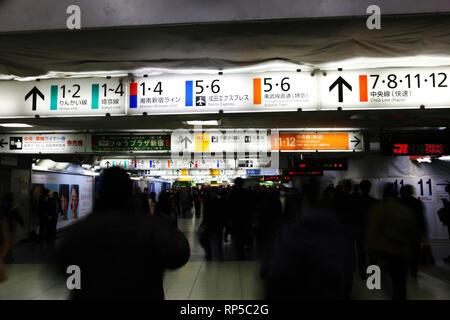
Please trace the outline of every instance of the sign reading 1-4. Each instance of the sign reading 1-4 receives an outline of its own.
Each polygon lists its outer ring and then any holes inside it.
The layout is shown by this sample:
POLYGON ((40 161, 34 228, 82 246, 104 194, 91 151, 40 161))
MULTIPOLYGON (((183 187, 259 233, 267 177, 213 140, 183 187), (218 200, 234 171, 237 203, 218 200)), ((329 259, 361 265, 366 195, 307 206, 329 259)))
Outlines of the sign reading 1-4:
POLYGON ((204 113, 218 112, 221 110, 225 112, 281 111, 291 111, 299 108, 312 109, 317 106, 317 86, 316 77, 311 77, 310 73, 300 72, 268 72, 263 74, 220 74, 210 75, 200 74, 186 75, 164 75, 153 77, 141 77, 130 83, 129 91, 130 93, 128 114, 141 114, 145 112, 150 114, 191 113, 195 112, 204 113))
POLYGON ((0 83, 0 94, 2 102, 10 108, 3 108, 0 112, 0 116, 9 116, 13 115, 25 116, 36 115, 47 116, 70 115, 117 114, 125 114, 125 85, 117 78, 76 78, 74 79, 49 79, 37 81, 7 81, 0 83))
POLYGON ((443 107, 448 105, 448 97, 450 81, 450 67, 437 67, 433 68, 408 68, 382 69, 346 71, 335 71, 329 72, 321 78, 321 86, 320 93, 322 101, 322 109, 335 109, 338 107, 357 109, 376 107, 377 108, 392 108, 397 107, 418 108, 422 105, 426 107, 443 107))

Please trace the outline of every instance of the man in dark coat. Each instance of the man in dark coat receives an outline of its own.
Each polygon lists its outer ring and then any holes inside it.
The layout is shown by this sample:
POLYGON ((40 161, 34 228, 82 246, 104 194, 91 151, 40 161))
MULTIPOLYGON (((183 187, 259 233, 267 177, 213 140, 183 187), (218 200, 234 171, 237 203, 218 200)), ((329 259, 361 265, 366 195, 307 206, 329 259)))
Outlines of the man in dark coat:
POLYGON ((119 168, 115 167, 104 171, 100 193, 99 202, 95 212, 75 226, 60 248, 58 256, 58 265, 64 273, 69 265, 79 266, 81 273, 81 289, 73 289, 71 298, 78 299, 164 299, 163 276, 165 268, 174 269, 182 266, 188 261, 190 254, 189 244, 184 234, 160 217, 140 214, 131 211, 132 205, 132 195, 131 182, 126 172, 119 168))
POLYGON ((234 187, 230 194, 228 203, 229 205, 228 211, 231 222, 231 234, 233 246, 238 260, 245 260, 245 252, 244 248, 250 234, 252 213, 252 207, 254 203, 253 196, 250 191, 243 188, 244 182, 242 178, 235 178, 234 187))
POLYGON ((421 247, 422 241, 427 238, 427 227, 426 223, 424 206, 421 200, 418 199, 413 196, 414 192, 412 185, 405 185, 400 189, 401 199, 402 203, 410 209, 413 213, 416 220, 416 224, 418 227, 418 231, 414 240, 414 248, 410 265, 411 270, 411 274, 413 277, 417 277, 418 270, 420 257, 421 247))
MULTIPOLYGON (((12 192, 8 192, 3 195, 2 203, 0 210, 0 215, 4 218, 6 222, 8 227, 8 231, 10 239, 14 239, 14 236, 17 224, 23 227, 25 226, 22 216, 20 214, 17 203, 14 200, 14 196, 12 192)), ((11 245, 4 259, 4 263, 12 263, 14 260, 13 253, 13 249, 11 245)))
POLYGON ((362 180, 359 185, 360 194, 356 199, 354 204, 357 211, 357 214, 355 218, 355 228, 356 250, 358 262, 359 270, 359 274, 362 279, 367 279, 368 254, 366 248, 366 233, 365 235, 367 220, 368 222, 368 216, 373 208, 379 204, 379 200, 376 199, 370 196, 370 192, 372 184, 369 180, 362 180))
POLYGON ((276 237, 267 271, 268 295, 268 300, 340 300, 348 298, 346 284, 345 260, 349 256, 348 251, 354 249, 347 244, 346 231, 338 220, 337 213, 324 205, 317 198, 320 188, 317 180, 313 178, 308 181, 304 181, 302 185, 302 213, 299 219, 293 223, 284 225, 276 237))

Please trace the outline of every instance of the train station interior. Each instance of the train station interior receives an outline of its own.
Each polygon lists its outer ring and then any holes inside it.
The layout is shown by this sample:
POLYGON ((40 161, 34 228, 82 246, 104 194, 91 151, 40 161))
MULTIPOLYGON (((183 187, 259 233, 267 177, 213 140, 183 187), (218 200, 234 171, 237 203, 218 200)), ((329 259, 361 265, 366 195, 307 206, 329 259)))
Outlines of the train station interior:
POLYGON ((144 281, 146 264, 152 265, 148 272, 163 272, 161 297, 167 300, 251 300, 305 298, 305 289, 318 299, 359 300, 450 300, 450 5, 444 1, 411 1, 410 7, 381 0, 381 28, 369 28, 369 2, 345 0, 342 6, 304 1, 251 1, 247 4, 180 1, 185 10, 176 10, 178 1, 127 1, 95 1, 77 1, 81 9, 81 29, 71 30, 66 25, 68 1, 39 6, 29 0, 21 18, 22 5, 10 0, 0 2, 0 189, 2 214, 8 234, 0 244, 10 243, 0 261, 0 300, 67 300, 75 295, 58 268, 62 261, 82 261, 81 274, 83 286, 95 288, 92 298, 111 287, 96 288, 95 271, 105 267, 103 259, 116 263, 109 272, 125 279, 132 291, 132 272, 127 272, 128 261, 144 281), (369 265, 381 267, 381 289, 369 288, 369 265), (104 208, 116 209, 133 207, 133 215, 108 217, 104 208), (163 237, 147 247, 137 241, 159 236, 163 237), (187 253, 181 253, 185 240, 187 253), (167 268, 162 261, 168 255, 167 268))

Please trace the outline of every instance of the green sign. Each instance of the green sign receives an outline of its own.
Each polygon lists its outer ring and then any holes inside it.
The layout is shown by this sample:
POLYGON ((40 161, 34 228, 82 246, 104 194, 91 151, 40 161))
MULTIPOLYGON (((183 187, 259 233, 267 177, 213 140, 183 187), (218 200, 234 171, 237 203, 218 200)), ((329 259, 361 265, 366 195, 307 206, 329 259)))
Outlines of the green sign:
POLYGON ((170 151, 170 135, 92 135, 92 151, 97 152, 126 151, 170 151))

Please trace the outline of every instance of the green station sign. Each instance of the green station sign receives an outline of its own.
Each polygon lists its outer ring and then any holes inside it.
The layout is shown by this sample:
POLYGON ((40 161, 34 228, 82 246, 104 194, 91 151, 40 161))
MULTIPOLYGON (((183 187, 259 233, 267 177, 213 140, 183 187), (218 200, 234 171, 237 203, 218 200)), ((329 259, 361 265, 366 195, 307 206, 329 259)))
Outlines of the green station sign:
POLYGON ((97 152, 126 151, 170 151, 170 135, 92 135, 91 147, 92 151, 97 152))

